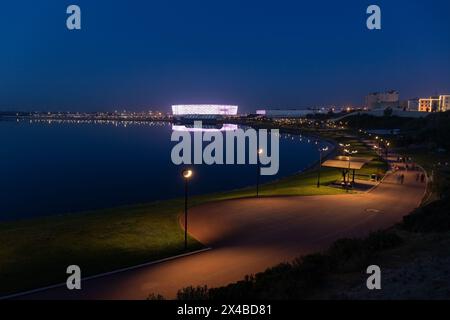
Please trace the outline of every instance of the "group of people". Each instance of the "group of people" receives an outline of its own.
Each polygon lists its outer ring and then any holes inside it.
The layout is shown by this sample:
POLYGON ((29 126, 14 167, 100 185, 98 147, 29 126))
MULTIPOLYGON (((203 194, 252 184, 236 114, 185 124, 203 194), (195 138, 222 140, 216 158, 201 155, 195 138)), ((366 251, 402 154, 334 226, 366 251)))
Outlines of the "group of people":
POLYGON ((397 183, 402 184, 404 184, 405 176, 404 174, 398 174, 396 178, 397 179, 397 183))
POLYGON ((420 181, 421 183, 425 183, 425 175, 426 174, 422 173, 423 174, 417 173, 416 177, 416 181, 418 182, 420 181))
MULTIPOLYGON (((412 158, 408 157, 402 157, 398 156, 396 161, 404 165, 401 165, 403 166, 397 165, 395 167, 395 171, 403 170, 410 171, 421 171, 416 174, 416 181, 418 182, 425 183, 426 179, 426 176, 417 165, 413 162, 412 163, 412 158)), ((405 174, 403 173, 398 173, 396 177, 397 183, 402 184, 404 184, 405 180, 405 174)))

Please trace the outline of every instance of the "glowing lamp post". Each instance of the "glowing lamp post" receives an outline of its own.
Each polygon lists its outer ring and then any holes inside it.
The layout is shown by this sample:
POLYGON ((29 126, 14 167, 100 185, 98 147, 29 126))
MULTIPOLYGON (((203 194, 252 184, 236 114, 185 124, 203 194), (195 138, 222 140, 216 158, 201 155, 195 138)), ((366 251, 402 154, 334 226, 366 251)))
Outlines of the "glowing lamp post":
POLYGON ((259 179, 261 167, 260 162, 260 157, 264 152, 264 150, 260 148, 257 151, 257 173, 256 190, 256 197, 259 197, 259 179))
POLYGON ((328 151, 328 147, 323 147, 325 148, 320 148, 319 151, 319 162, 318 173, 317 188, 320 188, 320 177, 322 162, 322 152, 324 152, 328 151))
MULTIPOLYGON (((344 149, 344 151, 348 156, 348 177, 346 185, 346 189, 347 193, 349 191, 350 181, 351 162, 351 156, 358 153, 358 152, 359 151, 355 150, 344 149)), ((354 173, 353 175, 353 184, 354 182, 354 173)), ((345 181, 344 182, 345 184, 345 181)))
POLYGON ((193 176, 193 171, 189 169, 185 169, 187 170, 183 170, 182 175, 185 181, 185 221, 184 225, 185 229, 185 235, 184 239, 185 245, 185 250, 187 250, 187 233, 188 225, 187 221, 188 209, 188 183, 189 179, 193 176))

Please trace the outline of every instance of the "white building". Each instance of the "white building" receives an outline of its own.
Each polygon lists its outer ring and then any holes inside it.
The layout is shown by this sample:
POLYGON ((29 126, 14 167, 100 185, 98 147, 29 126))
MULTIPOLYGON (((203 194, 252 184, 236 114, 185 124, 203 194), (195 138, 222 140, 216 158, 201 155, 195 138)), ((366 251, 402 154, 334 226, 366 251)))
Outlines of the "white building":
POLYGON ((439 111, 443 112, 450 111, 450 95, 440 95, 439 98, 439 111))
POLYGON ((191 105, 173 105, 172 108, 173 115, 183 116, 186 115, 220 115, 224 116, 229 115, 237 115, 238 106, 228 105, 204 104, 195 104, 191 105))
POLYGON ((408 100, 407 112, 408 111, 419 111, 419 98, 414 98, 416 99, 412 99, 408 100))
POLYGON ((213 121, 218 119, 222 117, 231 116, 237 116, 238 106, 232 105, 226 105, 204 104, 197 104, 193 105, 172 105, 172 114, 176 120, 203 120, 207 121, 209 120, 213 121))

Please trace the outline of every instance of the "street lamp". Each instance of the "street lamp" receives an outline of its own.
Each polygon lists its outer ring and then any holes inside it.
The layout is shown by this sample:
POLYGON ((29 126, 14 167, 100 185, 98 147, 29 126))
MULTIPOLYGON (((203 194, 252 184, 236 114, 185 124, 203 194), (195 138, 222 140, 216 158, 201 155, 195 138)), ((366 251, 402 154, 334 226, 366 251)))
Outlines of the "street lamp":
POLYGON ((328 151, 328 147, 324 147, 319 149, 319 162, 318 173, 317 188, 320 188, 320 175, 322 163, 322 152, 328 151))
POLYGON ((187 251, 187 232, 188 226, 187 222, 188 208, 188 183, 189 179, 193 176, 193 171, 189 169, 185 169, 184 171, 183 169, 182 175, 185 181, 185 225, 185 235, 184 239, 185 245, 185 251, 187 251))
POLYGON ((260 164, 260 157, 264 152, 265 151, 261 148, 260 147, 257 151, 257 173, 256 190, 256 197, 259 197, 259 185, 260 169, 261 165, 260 164))
MULTIPOLYGON (((345 184, 346 182, 346 190, 348 193, 349 189, 350 181, 351 161, 351 157, 354 153, 355 154, 359 152, 356 150, 354 150, 344 149, 344 151, 348 156, 348 182, 344 181, 345 184)), ((353 183, 354 181, 354 174, 353 176, 353 183)))

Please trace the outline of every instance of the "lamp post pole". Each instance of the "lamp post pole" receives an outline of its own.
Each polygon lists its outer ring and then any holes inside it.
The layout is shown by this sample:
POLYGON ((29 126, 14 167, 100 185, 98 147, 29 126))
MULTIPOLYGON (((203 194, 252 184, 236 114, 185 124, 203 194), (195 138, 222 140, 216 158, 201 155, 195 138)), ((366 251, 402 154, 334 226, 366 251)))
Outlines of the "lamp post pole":
POLYGON ((185 192, 184 213, 184 245, 185 251, 187 251, 188 245, 187 241, 188 227, 188 180, 192 177, 193 173, 193 171, 187 169, 182 172, 183 179, 184 177, 185 187, 185 192))
POLYGON ((319 150, 319 162, 318 173, 317 188, 320 188, 320 176, 322 161, 322 150, 319 150))
POLYGON ((259 197, 259 187, 260 173, 261 167, 260 160, 259 158, 262 153, 263 155, 263 149, 258 149, 257 152, 257 168, 256 191, 256 197, 259 197))
POLYGON ((328 147, 324 147, 326 148, 320 148, 319 151, 319 160, 318 175, 317 184, 317 188, 320 188, 320 178, 322 163, 322 152, 327 151, 328 149, 328 147))
MULTIPOLYGON (((344 151, 347 155, 348 153, 348 169, 347 174, 348 178, 346 184, 346 191, 349 192, 350 183, 350 179, 351 163, 351 157, 354 153, 355 154, 359 152, 356 150, 344 149, 344 151)), ((344 181, 345 183, 345 179, 344 177, 344 181)))
MULTIPOLYGON (((339 144, 342 149, 344 154, 348 154, 351 152, 346 148, 348 148, 352 145, 348 144, 343 144, 341 143, 339 144)), ((343 168, 343 182, 348 193, 348 182, 346 181, 347 179, 347 174, 343 168)), ((350 169, 350 157, 349 159, 349 171, 350 169)))
POLYGON ((348 165, 347 180, 346 189, 347 194, 349 191, 350 182, 350 178, 351 162, 351 158, 349 154, 348 160, 349 158, 348 165))
POLYGON ((383 154, 382 146, 381 144, 383 140, 383 139, 377 136, 376 135, 376 140, 378 147, 377 152, 378 150, 379 159, 382 160, 383 154))
POLYGON ((187 251, 187 238, 188 220, 188 179, 185 179, 185 233, 184 237, 185 245, 185 251, 187 251))

